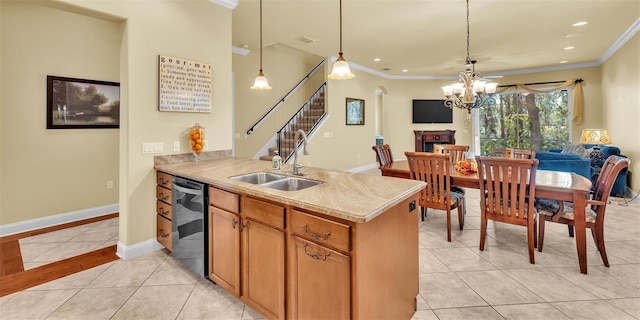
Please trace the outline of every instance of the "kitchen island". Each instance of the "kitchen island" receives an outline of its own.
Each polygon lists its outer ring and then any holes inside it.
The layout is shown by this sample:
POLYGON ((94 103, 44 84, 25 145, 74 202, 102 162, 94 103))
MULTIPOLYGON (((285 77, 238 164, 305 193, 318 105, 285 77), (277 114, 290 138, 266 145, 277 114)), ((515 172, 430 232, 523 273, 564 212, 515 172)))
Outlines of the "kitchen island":
MULTIPOLYGON (((209 184, 208 236, 208 277, 269 319, 410 319, 415 310, 418 291, 418 224, 417 195, 425 184, 417 181, 307 167, 303 167, 304 178, 322 182, 317 185, 296 191, 282 191, 229 178, 256 172, 271 172, 270 162, 235 158, 227 158, 205 161, 157 165, 159 187, 169 174, 209 184)), ((289 165, 283 165, 282 175, 291 169, 289 165)), ((163 235, 158 217, 159 241, 163 235)))

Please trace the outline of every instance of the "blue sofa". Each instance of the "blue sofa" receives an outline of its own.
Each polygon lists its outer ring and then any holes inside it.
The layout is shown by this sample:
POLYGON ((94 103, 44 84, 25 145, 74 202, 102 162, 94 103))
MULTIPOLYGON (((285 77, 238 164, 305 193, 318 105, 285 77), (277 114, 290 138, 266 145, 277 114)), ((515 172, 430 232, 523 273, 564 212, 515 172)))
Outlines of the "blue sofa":
MULTIPOLYGON (((578 154, 566 153, 560 153, 562 149, 552 149, 547 152, 537 152, 536 157, 539 161, 539 169, 546 170, 551 170, 567 172, 574 172, 588 178, 595 184, 600 169, 609 156, 614 155, 625 157, 621 152, 619 148, 614 146, 603 146, 599 148, 603 155, 602 159, 590 158, 592 159, 582 158, 578 154)), ((626 191, 628 169, 624 168, 617 177, 612 188, 611 195, 618 196, 624 195, 626 191)), ((591 149, 595 145, 583 145, 587 149, 591 149)))
POLYGON ((567 172, 573 172, 589 179, 591 179, 592 175, 591 160, 583 158, 576 154, 570 153, 560 153, 560 150, 551 150, 548 152, 541 151, 536 153, 535 157, 539 160, 538 170, 549 170, 567 172))

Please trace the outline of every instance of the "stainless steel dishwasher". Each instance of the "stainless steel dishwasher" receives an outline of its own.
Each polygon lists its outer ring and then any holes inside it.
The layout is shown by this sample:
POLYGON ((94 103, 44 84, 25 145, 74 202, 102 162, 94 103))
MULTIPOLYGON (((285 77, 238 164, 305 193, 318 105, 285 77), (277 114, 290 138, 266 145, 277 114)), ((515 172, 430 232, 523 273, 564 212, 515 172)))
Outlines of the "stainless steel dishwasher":
POLYGON ((208 240, 208 213, 208 193, 207 185, 196 181, 174 176, 172 180, 172 238, 173 246, 172 255, 194 272, 203 277, 208 278, 208 240))

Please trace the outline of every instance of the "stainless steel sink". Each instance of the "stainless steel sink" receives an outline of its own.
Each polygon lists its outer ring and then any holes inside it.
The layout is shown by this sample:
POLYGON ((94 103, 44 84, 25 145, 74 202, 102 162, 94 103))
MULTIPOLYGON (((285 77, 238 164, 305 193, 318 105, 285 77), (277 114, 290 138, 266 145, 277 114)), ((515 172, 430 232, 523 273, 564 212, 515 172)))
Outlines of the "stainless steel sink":
POLYGON ((256 172, 247 174, 229 177, 229 179, 249 183, 266 187, 273 189, 285 191, 295 191, 300 190, 323 183, 320 181, 302 178, 292 177, 286 175, 267 172, 256 172))
POLYGON ((306 179, 289 177, 289 178, 281 180, 274 181, 269 183, 263 184, 263 186, 274 189, 285 191, 295 191, 300 190, 314 186, 323 183, 320 181, 306 179))
POLYGON ((266 172, 257 172, 253 173, 230 177, 230 179, 249 183, 254 184, 262 184, 275 181, 280 180, 287 178, 287 176, 279 174, 272 173, 266 172))

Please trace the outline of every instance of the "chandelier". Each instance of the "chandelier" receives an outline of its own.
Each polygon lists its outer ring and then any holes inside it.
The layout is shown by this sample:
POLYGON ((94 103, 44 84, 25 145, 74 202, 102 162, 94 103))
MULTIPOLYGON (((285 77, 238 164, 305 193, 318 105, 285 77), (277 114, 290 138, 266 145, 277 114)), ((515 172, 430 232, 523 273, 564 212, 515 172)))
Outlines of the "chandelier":
POLYGON ((466 24, 467 28, 466 39, 466 45, 467 53, 465 65, 465 70, 459 73, 459 81, 450 85, 442 87, 443 92, 446 98, 444 105, 450 108, 456 107, 467 110, 470 115, 472 109, 480 107, 484 105, 494 105, 495 101, 490 95, 496 92, 497 83, 493 82, 487 82, 483 77, 481 73, 475 71, 475 60, 471 60, 469 52, 470 52, 469 4, 469 0, 466 0, 466 24))

